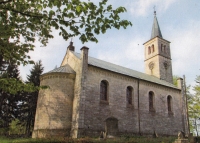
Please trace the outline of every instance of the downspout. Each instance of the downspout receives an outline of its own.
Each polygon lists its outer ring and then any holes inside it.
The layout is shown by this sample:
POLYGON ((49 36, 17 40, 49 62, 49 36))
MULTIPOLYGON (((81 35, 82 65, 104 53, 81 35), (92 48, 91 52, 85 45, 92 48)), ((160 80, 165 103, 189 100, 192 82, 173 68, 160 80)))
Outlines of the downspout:
POLYGON ((139 94, 140 94, 139 91, 140 78, 138 78, 138 83, 137 81, 138 86, 137 84, 138 88, 137 92, 138 96, 138 120, 139 132, 138 132, 140 136, 141 134, 140 121, 140 106, 139 101, 140 103, 139 94))

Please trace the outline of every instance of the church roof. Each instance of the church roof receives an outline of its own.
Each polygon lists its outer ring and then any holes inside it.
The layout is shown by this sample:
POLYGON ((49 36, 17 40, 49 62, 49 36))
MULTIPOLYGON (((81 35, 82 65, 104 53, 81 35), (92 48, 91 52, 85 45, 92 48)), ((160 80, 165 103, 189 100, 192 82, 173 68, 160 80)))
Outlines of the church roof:
MULTIPOLYGON (((93 66, 97 67, 114 72, 125 75, 139 79, 140 79, 151 82, 162 85, 178 89, 176 86, 170 83, 153 76, 140 72, 124 67, 114 64, 101 60, 100 60, 92 57, 88 57, 88 64, 93 66)), ((79 53, 73 52, 76 57, 80 59, 81 55, 79 53)))
POLYGON ((48 72, 46 73, 68 73, 75 74, 75 72, 67 63, 66 65, 56 68, 55 69, 48 72))
POLYGON ((156 15, 156 12, 154 12, 154 19, 152 28, 151 39, 156 38, 154 37, 158 37, 163 38, 161 32, 158 22, 156 15))

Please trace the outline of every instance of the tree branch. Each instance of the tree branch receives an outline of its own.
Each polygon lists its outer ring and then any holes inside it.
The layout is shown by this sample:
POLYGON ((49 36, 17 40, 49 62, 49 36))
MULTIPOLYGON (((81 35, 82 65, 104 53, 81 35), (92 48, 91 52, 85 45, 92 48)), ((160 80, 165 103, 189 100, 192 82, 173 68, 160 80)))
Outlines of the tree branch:
POLYGON ((2 9, 14 12, 14 13, 18 13, 25 16, 34 17, 42 18, 44 16, 36 15, 32 15, 35 14, 30 12, 28 13, 24 13, 20 11, 14 10, 16 9, 3 8, 2 9))
POLYGON ((15 1, 13 0, 9 0, 5 1, 1 1, 0 4, 3 4, 8 3, 12 1, 15 1))

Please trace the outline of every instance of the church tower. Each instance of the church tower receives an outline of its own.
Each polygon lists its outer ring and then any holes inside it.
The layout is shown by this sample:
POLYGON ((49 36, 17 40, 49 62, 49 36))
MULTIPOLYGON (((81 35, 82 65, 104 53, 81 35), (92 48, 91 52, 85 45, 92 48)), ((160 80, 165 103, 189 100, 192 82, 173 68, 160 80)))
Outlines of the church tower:
POLYGON ((163 39, 159 25, 157 19, 156 15, 156 11, 154 11, 154 19, 152 28, 151 39, 145 43, 144 42, 145 50, 145 73, 159 78, 168 82, 173 83, 172 70, 171 58, 170 49, 170 42, 164 39, 163 39))

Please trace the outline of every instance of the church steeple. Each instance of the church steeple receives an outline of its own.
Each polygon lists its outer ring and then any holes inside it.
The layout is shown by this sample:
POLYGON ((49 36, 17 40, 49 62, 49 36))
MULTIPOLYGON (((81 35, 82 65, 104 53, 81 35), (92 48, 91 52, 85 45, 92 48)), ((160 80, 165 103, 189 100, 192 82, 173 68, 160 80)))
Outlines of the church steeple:
POLYGON ((152 39, 158 36, 158 37, 162 38, 161 30, 160 29, 157 19, 156 15, 156 11, 154 11, 154 19, 152 28, 151 39, 152 39))
POLYGON ((154 18, 151 36, 151 39, 145 43, 144 42, 145 50, 145 73, 159 78, 168 82, 173 83, 172 70, 171 56, 170 49, 170 42, 164 39, 163 39, 159 25, 157 20, 156 13, 154 10, 154 18))

